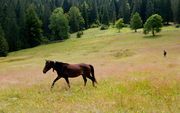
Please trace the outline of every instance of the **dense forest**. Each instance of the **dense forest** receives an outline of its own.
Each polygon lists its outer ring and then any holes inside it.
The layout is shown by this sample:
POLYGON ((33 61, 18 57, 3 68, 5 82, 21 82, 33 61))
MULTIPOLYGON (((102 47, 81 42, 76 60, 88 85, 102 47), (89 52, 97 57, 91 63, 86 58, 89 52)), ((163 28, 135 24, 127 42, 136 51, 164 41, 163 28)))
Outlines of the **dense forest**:
POLYGON ((138 12, 144 24, 149 17, 153 14, 157 14, 161 15, 163 20, 164 24, 168 24, 169 22, 173 22, 180 23, 180 0, 0 0, 0 44, 0 56, 4 56, 8 55, 2 51, 15 51, 26 48, 33 47, 45 42, 56 40, 68 39, 71 33, 97 26, 101 25, 105 25, 109 26, 110 24, 114 25, 119 18, 123 18, 125 24, 130 24, 130 20, 136 12, 138 12))

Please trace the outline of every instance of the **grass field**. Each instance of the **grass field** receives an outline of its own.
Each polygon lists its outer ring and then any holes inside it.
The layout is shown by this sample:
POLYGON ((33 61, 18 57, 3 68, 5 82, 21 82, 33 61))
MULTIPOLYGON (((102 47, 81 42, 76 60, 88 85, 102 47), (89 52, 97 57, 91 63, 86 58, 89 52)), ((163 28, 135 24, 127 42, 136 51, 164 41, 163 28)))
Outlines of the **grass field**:
POLYGON ((0 57, 0 113, 17 112, 21 112, 25 113, 30 112, 45 113, 49 112, 92 113, 98 113, 141 112, 150 113, 169 112, 176 113, 180 112, 180 36, 180 32, 172 30, 171 27, 165 27, 164 30, 171 29, 171 30, 167 32, 163 31, 152 38, 152 34, 148 35, 144 35, 140 33, 123 34, 124 33, 134 32, 130 30, 126 32, 122 30, 122 34, 121 35, 105 36, 103 35, 116 33, 118 32, 111 29, 102 34, 103 36, 99 35, 101 31, 96 30, 96 34, 92 29, 85 31, 83 37, 79 39, 75 39, 72 34, 71 39, 65 41, 65 42, 43 45, 33 48, 9 53, 8 57, 0 57), (45 59, 50 60, 66 62, 74 64, 82 62, 92 64, 95 69, 95 76, 98 83, 96 88, 92 86, 92 82, 88 79, 86 87, 83 86, 84 82, 81 76, 79 77, 70 79, 71 89, 69 89, 64 79, 57 81, 52 92, 50 91, 50 87, 57 74, 50 70, 47 74, 43 74, 42 71, 45 63, 45 59), (167 57, 163 57, 163 51, 167 50, 167 57))

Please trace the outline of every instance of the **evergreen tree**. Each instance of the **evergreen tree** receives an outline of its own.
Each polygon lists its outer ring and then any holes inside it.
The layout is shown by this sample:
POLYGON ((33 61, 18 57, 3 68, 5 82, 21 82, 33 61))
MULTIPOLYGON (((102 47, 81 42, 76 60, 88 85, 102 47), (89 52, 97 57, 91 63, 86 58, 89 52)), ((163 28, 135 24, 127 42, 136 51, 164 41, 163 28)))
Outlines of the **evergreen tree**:
POLYGON ((90 16, 91 14, 90 19, 90 23, 92 24, 93 23, 97 23, 98 20, 99 22, 99 17, 97 4, 96 0, 92 0, 91 9, 91 11, 90 16))
POLYGON ((9 47, 9 51, 14 51, 22 49, 21 48, 21 42, 19 38, 19 28, 15 19, 13 19, 12 22, 10 29, 9 42, 8 41, 9 47))
POLYGON ((70 3, 66 0, 64 0, 62 7, 64 11, 64 13, 67 13, 71 7, 70 3))
POLYGON ((146 19, 146 10, 147 0, 142 0, 141 6, 140 10, 141 8, 140 12, 140 16, 142 19, 143 23, 145 23, 146 19))
POLYGON ((172 9, 171 0, 166 0, 165 3, 165 13, 166 11, 165 15, 164 22, 168 22, 166 23, 169 24, 169 22, 173 20, 173 13, 172 9))
POLYGON ((134 16, 133 14, 133 18, 132 18, 130 23, 133 30, 134 29, 135 29, 135 33, 137 29, 141 27, 142 27, 142 20, 139 14, 139 13, 136 12, 134 16))
POLYGON ((8 52, 8 48, 9 50, 8 45, 8 44, 4 36, 4 33, 2 28, 0 24, 0 57, 4 57, 7 56, 8 52))
POLYGON ((49 2, 46 2, 44 8, 45 6, 44 10, 45 14, 44 12, 43 21, 43 27, 42 25, 43 31, 43 35, 48 37, 48 39, 50 39, 49 36, 50 38, 49 34, 50 36, 51 32, 48 26, 49 26, 50 22, 49 19, 51 15, 51 11, 50 4, 49 2))
POLYGON ((116 0, 112 0, 110 5, 112 6, 110 6, 111 8, 109 12, 110 17, 113 17, 109 19, 112 19, 110 21, 114 22, 113 23, 114 26, 115 24, 117 11, 117 4, 116 0))
POLYGON ((87 5, 85 1, 81 6, 81 14, 84 19, 85 23, 85 27, 86 29, 89 28, 89 15, 88 13, 89 11, 88 12, 89 8, 88 3, 87 5))
POLYGON ((179 24, 180 22, 180 1, 179 1, 177 6, 176 15, 176 20, 179 24))
POLYGON ((137 12, 140 13, 140 4, 139 0, 134 0, 132 10, 131 17, 132 19, 133 15, 137 12))
POLYGON ((33 47, 39 45, 42 41, 42 31, 41 26, 42 28, 42 23, 39 19, 34 9, 34 5, 32 4, 31 4, 26 11, 25 16, 24 15, 25 19, 24 33, 26 34, 24 34, 28 43, 28 47, 33 47))
POLYGON ((158 7, 159 5, 159 13, 157 14, 161 15, 161 16, 164 22, 165 17, 166 13, 165 15, 166 11, 165 13, 165 6, 164 8, 165 4, 165 0, 159 0, 158 4, 159 3, 158 7))
POLYGON ((145 19, 147 20, 151 15, 152 17, 152 15, 154 12, 154 7, 152 2, 151 1, 151 0, 147 2, 146 9, 146 14, 145 12, 146 16, 145 19))
POLYGON ((52 31, 53 39, 50 40, 61 40, 69 38, 69 25, 68 21, 61 11, 60 9, 59 12, 55 9, 55 10, 51 16, 50 17, 50 23, 49 27, 52 31))
POLYGON ((126 6, 125 15, 125 19, 124 17, 125 21, 124 21, 127 25, 130 21, 130 7, 129 3, 124 4, 128 6, 126 6))
POLYGON ((113 25, 115 25, 116 19, 116 12, 114 10, 113 15, 112 21, 113 25))
POLYGON ((103 24, 109 26, 109 17, 107 12, 107 8, 105 7, 103 12, 102 23, 103 24))

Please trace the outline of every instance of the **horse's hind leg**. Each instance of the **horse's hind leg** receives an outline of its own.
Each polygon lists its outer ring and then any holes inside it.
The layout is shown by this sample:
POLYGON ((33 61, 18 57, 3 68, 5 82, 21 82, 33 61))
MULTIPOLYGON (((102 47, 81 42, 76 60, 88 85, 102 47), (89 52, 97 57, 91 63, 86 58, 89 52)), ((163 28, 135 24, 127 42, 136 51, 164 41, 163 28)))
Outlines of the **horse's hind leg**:
POLYGON ((60 77, 57 77, 53 82, 51 88, 51 92, 56 81, 60 79, 60 77))
POLYGON ((84 82, 84 86, 86 86, 86 84, 87 80, 85 76, 83 76, 84 82))
POLYGON ((94 87, 96 87, 94 83, 95 81, 95 79, 88 74, 87 77, 92 80, 92 83, 94 87))

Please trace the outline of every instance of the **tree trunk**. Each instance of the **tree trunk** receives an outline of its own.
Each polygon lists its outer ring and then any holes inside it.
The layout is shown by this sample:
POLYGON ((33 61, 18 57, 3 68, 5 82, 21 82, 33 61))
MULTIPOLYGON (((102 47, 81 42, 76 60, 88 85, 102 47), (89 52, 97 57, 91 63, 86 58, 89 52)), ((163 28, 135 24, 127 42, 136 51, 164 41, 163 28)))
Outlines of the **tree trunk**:
POLYGON ((154 29, 154 27, 152 31, 153 36, 155 36, 154 29))

